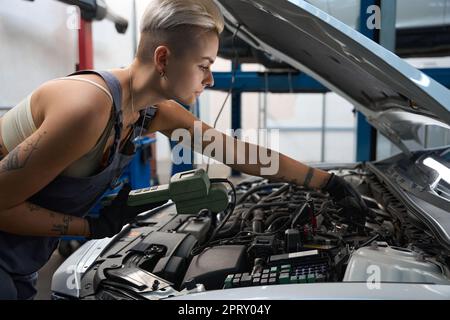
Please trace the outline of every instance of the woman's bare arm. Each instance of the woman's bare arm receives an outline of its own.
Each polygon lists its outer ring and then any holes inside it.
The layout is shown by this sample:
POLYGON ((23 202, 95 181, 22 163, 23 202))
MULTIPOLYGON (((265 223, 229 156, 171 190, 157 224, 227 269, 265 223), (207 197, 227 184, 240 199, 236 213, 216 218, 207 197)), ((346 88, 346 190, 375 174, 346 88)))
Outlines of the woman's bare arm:
POLYGON ((0 162, 0 229, 5 232, 23 235, 48 235, 55 236, 64 234, 79 235, 86 235, 85 222, 81 219, 43 209, 36 210, 37 207, 30 205, 27 200, 47 185, 66 168, 75 161, 91 150, 104 130, 110 114, 110 101, 101 93, 93 93, 87 89, 84 100, 80 100, 79 90, 74 90, 73 84, 68 85, 52 84, 46 88, 46 102, 48 107, 45 114, 45 119, 37 130, 14 149, 9 152, 0 162))
MULTIPOLYGON (((298 185, 305 185, 314 189, 320 189, 324 187, 330 178, 330 174, 322 170, 313 168, 282 154, 266 148, 250 143, 235 139, 216 130, 198 119, 176 102, 172 101, 166 101, 158 106, 158 111, 150 126, 149 131, 159 131, 170 138, 176 129, 187 129, 192 137, 194 136, 194 125, 197 120, 201 127, 202 135, 209 130, 211 136, 220 136, 223 142, 222 158, 215 156, 213 158, 226 164, 238 171, 252 175, 261 176, 273 181, 277 181, 294 183, 298 185), (270 158, 278 162, 274 164, 277 168, 273 173, 263 173, 270 172, 269 167, 271 164, 264 163, 259 155, 261 154, 270 155, 270 158), (224 161, 231 153, 233 157, 233 162, 224 161), (251 158, 251 151, 256 151, 257 158, 251 158)), ((194 150, 203 153, 207 147, 212 142, 203 140, 201 147, 195 146, 192 139, 190 143, 194 150)))
POLYGON ((63 214, 48 210, 28 202, 24 202, 12 208, 4 210, 0 213, 0 230, 17 235, 32 236, 42 236, 57 237, 67 235, 89 237, 89 227, 86 219, 63 214))

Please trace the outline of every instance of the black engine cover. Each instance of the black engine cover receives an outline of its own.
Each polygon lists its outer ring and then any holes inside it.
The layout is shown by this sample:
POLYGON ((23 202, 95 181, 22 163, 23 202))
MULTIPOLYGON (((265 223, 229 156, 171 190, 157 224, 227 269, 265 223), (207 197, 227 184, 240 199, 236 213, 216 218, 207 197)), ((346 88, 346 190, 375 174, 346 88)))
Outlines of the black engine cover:
POLYGON ((207 249, 193 258, 184 278, 182 287, 185 287, 189 282, 194 283, 203 284, 207 290, 221 289, 225 279, 228 274, 233 274, 243 272, 248 268, 248 264, 246 250, 246 246, 240 245, 229 245, 227 246, 219 246, 207 249))

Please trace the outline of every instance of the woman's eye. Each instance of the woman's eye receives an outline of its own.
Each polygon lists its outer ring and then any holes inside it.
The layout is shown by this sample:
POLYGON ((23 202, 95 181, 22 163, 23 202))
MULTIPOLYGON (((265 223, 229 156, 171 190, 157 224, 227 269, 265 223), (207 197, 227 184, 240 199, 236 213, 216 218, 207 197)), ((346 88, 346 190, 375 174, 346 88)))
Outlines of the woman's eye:
POLYGON ((207 66, 199 66, 200 69, 205 72, 208 71, 209 67, 207 66))

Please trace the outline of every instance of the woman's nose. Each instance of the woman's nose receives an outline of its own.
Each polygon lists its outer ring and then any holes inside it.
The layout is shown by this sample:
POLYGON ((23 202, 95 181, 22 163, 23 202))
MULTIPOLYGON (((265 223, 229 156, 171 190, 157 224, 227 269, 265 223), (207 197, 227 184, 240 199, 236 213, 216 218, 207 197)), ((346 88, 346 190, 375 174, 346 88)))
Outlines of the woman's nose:
POLYGON ((214 85, 214 78, 212 72, 213 71, 209 71, 206 78, 205 78, 204 82, 205 86, 209 87, 213 87, 214 85))

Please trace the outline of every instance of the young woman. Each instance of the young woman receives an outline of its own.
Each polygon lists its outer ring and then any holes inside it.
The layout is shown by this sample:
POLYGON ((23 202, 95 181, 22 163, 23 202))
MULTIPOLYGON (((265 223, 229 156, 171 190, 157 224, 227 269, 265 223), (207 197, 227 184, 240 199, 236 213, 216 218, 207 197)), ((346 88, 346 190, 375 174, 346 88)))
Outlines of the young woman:
MULTIPOLYGON (((154 0, 149 4, 142 21, 141 38, 136 59, 126 68, 104 72, 86 71, 44 83, 0 119, 0 284, 0 299, 29 299, 35 295, 36 271, 44 265, 54 250, 61 235, 84 236, 90 238, 100 238, 114 236, 140 212, 125 206, 129 188, 125 186, 110 206, 103 208, 99 218, 83 218, 107 188, 112 185, 133 156, 132 139, 139 130, 144 112, 150 120, 145 129, 149 132, 159 131, 168 136, 176 129, 184 128, 193 134, 195 121, 200 121, 173 100, 189 105, 208 87, 214 84, 210 66, 215 62, 219 46, 219 36, 224 26, 223 17, 212 0, 154 0)), ((352 199, 356 210, 363 210, 363 204, 358 194, 344 180, 320 170, 309 167, 279 153, 279 171, 267 177, 271 180, 289 182, 328 192, 337 200, 352 199)), ((253 175, 261 175, 262 163, 250 164, 247 160, 246 164, 230 164, 231 168, 253 175)), ((202 131, 211 129, 207 124, 201 123, 202 131)), ((247 143, 239 142, 247 151, 251 146, 247 143)), ((243 149, 228 150, 224 147, 224 153, 243 149)), ((224 141, 233 138, 223 135, 224 141)))

